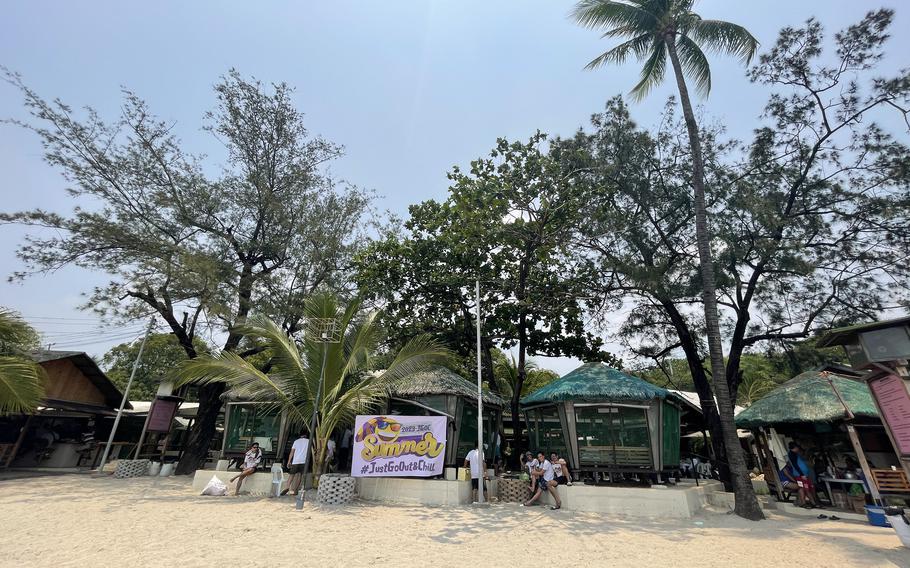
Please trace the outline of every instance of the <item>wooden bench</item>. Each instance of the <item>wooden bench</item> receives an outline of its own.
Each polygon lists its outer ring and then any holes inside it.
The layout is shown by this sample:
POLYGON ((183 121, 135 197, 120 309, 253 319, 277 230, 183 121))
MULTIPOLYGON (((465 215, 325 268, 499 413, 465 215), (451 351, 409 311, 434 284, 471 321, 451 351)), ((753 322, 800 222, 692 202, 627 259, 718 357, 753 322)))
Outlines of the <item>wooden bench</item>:
POLYGON ((904 497, 910 496, 910 483, 905 471, 902 469, 897 470, 885 469, 872 469, 871 474, 880 494, 884 496, 889 495, 904 497))
POLYGON ((603 446, 579 446, 579 453, 581 466, 591 465, 606 466, 621 466, 627 468, 634 468, 649 469, 654 467, 649 447, 603 446))

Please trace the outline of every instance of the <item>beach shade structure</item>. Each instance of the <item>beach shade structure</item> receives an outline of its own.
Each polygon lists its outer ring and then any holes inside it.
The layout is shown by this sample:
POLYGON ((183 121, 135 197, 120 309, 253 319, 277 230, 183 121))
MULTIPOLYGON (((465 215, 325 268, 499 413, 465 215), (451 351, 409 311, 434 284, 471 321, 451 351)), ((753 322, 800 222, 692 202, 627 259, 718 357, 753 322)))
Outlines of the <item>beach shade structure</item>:
MULTIPOLYGON (((429 369, 403 377, 390 384, 385 414, 418 416, 427 415, 443 415, 448 417, 447 447, 445 463, 450 466, 462 464, 468 452, 477 446, 477 386, 452 370, 442 367, 434 367, 429 369)), ((494 393, 483 392, 484 440, 489 447, 488 456, 495 456, 501 441, 499 434, 501 430, 502 410, 506 405, 506 401, 494 393)))
MULTIPOLYGON (((843 469, 847 457, 858 460, 874 501, 880 502, 878 475, 891 466, 899 463, 886 433, 871 393, 862 379, 824 370, 816 370, 802 373, 784 383, 737 415, 735 420, 738 427, 749 429, 756 433, 757 449, 769 488, 780 496, 783 492, 777 485, 778 471, 786 465, 788 439, 807 445, 808 452, 826 465, 816 467, 818 474, 823 468, 843 469)), ((826 488, 831 499, 831 488, 826 488)))
POLYGON ((601 363, 587 363, 523 398, 520 402, 528 424, 531 449, 547 452, 555 451, 567 457, 573 471, 638 472, 658 472, 678 469, 679 463, 681 401, 669 391, 601 363))
POLYGON ((848 420, 880 422, 879 414, 868 388, 862 381, 832 373, 817 371, 809 371, 798 375, 778 387, 738 414, 735 420, 739 428, 752 429, 765 426, 775 426, 785 424, 831 424, 848 420))

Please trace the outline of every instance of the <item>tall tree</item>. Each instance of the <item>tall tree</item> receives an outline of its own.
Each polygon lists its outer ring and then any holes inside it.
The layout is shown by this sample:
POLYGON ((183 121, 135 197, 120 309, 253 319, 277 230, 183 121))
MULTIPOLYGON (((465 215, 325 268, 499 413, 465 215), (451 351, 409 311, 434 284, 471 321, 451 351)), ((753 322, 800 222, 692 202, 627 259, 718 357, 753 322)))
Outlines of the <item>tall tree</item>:
MULTIPOLYGON (((629 38, 591 62, 588 67, 595 68, 608 63, 621 63, 631 56, 644 61, 641 79, 631 92, 638 98, 644 97, 650 89, 664 79, 667 58, 671 62, 685 119, 692 159, 691 183, 693 188, 697 247, 701 274, 706 333, 713 376, 722 379, 724 367, 723 347, 717 305, 715 277, 710 244, 711 240, 705 196, 703 156, 698 129, 687 86, 686 77, 693 81, 696 89, 707 95, 711 85, 710 69, 703 48, 737 56, 748 64, 759 43, 745 28, 728 22, 703 19, 691 10, 695 0, 581 0, 573 13, 577 21, 587 27, 606 30, 607 37, 629 38)), ((738 450, 728 452, 736 498, 735 513, 745 518, 759 520, 763 516, 749 479, 744 458, 738 450)), ((723 380, 716 380, 714 386, 725 443, 728 448, 738 448, 739 443, 733 418, 733 408, 728 387, 723 380)))
POLYGON ((28 356, 27 351, 37 346, 38 336, 35 330, 24 321, 14 312, 5 308, 0 308, 0 415, 11 413, 28 413, 34 411, 43 397, 45 391, 44 386, 45 374, 41 366, 28 356))
POLYGON ((585 207, 576 184, 576 155, 548 149, 545 135, 538 132, 526 142, 499 141, 488 157, 473 161, 468 172, 455 168, 448 178, 452 181, 446 202, 428 201, 410 208, 405 237, 393 236, 365 250, 358 268, 360 286, 386 301, 388 314, 407 334, 419 331, 441 333, 464 351, 474 350, 474 280, 481 280, 483 345, 490 388, 496 389, 491 354, 494 347, 515 348, 517 375, 510 401, 514 430, 513 447, 518 447, 522 431, 518 404, 527 374, 527 360, 531 355, 552 356, 565 355, 617 363, 613 357, 601 350, 602 340, 585 330, 584 303, 589 293, 585 285, 585 265, 568 252, 585 207))
MULTIPOLYGON (((69 216, 41 210, 0 215, 0 220, 56 229, 53 233, 33 233, 18 252, 27 267, 18 277, 71 264, 110 273, 112 282, 93 291, 85 306, 109 317, 130 319, 156 314, 165 321, 189 359, 198 355, 194 338, 204 330, 223 335, 223 349, 235 352, 243 340, 242 323, 256 309, 289 317, 288 328, 299 324, 301 298, 319 286, 330 284, 357 242, 361 220, 370 202, 369 196, 358 189, 339 185, 323 173, 322 165, 340 155, 340 147, 308 132, 302 113, 293 106, 291 88, 283 83, 267 86, 231 70, 214 88, 218 105, 206 117, 204 129, 224 145, 225 157, 221 167, 209 168, 202 158, 187 153, 173 133, 174 125, 153 117, 148 105, 134 93, 126 90, 120 119, 108 123, 90 108, 82 120, 63 101, 47 101, 25 85, 19 75, 6 71, 6 80, 21 90, 34 121, 19 123, 41 137, 47 161, 62 171, 78 204, 69 216)), ((206 457, 215 430, 224 384, 212 383, 199 389, 200 409, 177 472, 190 474, 206 457)))
MULTIPOLYGON (((176 367, 188 358, 173 333, 152 333, 147 339, 132 382, 129 395, 130 400, 150 400, 155 396, 159 386, 176 367)), ((100 363, 109 379, 123 391, 131 375, 142 341, 142 337, 131 342, 119 344, 111 348, 101 359, 100 363)), ((194 342, 197 355, 207 353, 207 345, 197 337, 194 342)))
MULTIPOLYGON (((770 123, 757 129, 754 140, 741 151, 736 144, 718 142, 718 129, 703 130, 709 208, 713 211, 719 295, 730 347, 722 376, 733 401, 745 372, 741 360, 750 348, 808 337, 815 330, 875 315, 907 298, 907 230, 910 151, 901 140, 873 120, 886 111, 897 112, 905 135, 910 79, 904 70, 891 77, 874 76, 893 13, 884 10, 868 14, 861 22, 833 36, 837 56, 833 64, 822 63, 823 31, 813 19, 802 28, 787 28, 750 74, 754 81, 776 86, 765 112, 770 123)), ((694 239, 691 226, 692 208, 678 170, 688 171, 687 156, 677 149, 678 130, 661 131, 651 140, 642 133, 627 136, 626 111, 610 110, 596 120, 590 144, 595 155, 592 177, 599 176, 590 201, 604 224, 593 223, 588 246, 605 262, 606 286, 614 291, 639 294, 641 300, 622 327, 644 354, 658 359, 681 347, 703 403, 708 383, 703 366, 702 320, 691 309, 700 302, 698 259, 688 246, 694 239)))

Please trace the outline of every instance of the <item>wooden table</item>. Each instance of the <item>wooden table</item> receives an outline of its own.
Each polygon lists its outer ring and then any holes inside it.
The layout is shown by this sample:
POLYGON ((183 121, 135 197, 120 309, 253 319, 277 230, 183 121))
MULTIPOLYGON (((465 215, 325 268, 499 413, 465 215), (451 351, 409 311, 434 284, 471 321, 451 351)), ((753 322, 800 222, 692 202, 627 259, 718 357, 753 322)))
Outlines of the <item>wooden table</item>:
POLYGON ((831 500, 833 506, 833 497, 831 491, 830 483, 851 484, 859 484, 863 485, 864 492, 868 493, 868 487, 865 486, 865 482, 860 479, 843 479, 835 478, 819 477, 819 479, 825 483, 828 496, 829 500, 831 500))

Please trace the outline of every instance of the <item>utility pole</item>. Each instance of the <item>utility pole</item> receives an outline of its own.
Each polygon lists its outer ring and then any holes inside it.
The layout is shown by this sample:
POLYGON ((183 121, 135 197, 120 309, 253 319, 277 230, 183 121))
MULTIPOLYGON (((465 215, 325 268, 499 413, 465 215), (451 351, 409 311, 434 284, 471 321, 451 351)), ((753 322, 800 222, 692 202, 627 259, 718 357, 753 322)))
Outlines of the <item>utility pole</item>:
POLYGON ((141 344, 128 381, 123 393, 121 402, 116 416, 97 471, 101 471, 106 463, 110 450, 113 441, 123 413, 125 406, 128 401, 128 395, 144 350, 147 340, 154 325, 154 316, 150 320, 141 344))

